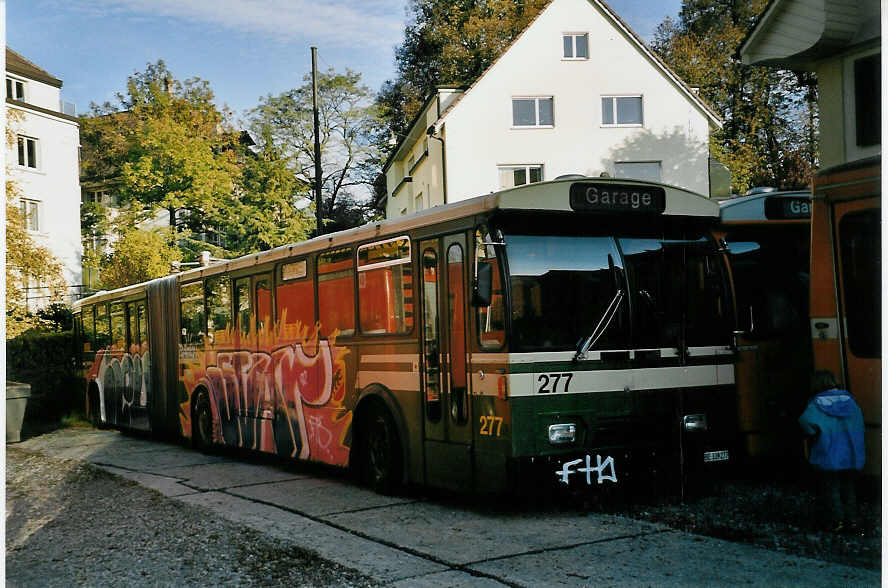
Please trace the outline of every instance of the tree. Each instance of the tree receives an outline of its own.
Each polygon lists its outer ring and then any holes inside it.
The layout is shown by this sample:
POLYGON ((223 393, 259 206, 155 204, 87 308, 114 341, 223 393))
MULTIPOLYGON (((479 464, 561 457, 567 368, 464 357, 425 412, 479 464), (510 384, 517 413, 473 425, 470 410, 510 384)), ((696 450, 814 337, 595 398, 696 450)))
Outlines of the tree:
POLYGON ((295 197, 305 193, 306 187, 297 179, 289 168, 280 148, 273 143, 270 129, 264 127, 261 131, 260 147, 257 152, 247 149, 242 149, 240 187, 232 203, 234 216, 241 222, 227 228, 226 234, 230 249, 239 254, 269 249, 288 243, 304 239, 308 236, 314 221, 306 208, 301 209, 296 206, 295 197))
MULTIPOLYGON (((380 120, 369 89, 360 83, 360 74, 348 70, 339 74, 332 69, 317 76, 320 123, 322 214, 325 224, 321 233, 362 223, 373 203, 362 197, 378 175, 379 147, 376 141, 380 120)), ((260 100, 260 105, 249 114, 249 127, 258 140, 262 151, 271 150, 285 157, 296 180, 297 194, 307 203, 313 200, 311 189, 315 180, 315 164, 311 75, 305 75, 303 85, 275 96, 268 95, 260 100)))
MULTIPOLYGON (((11 178, 7 168, 6 193, 6 308, 7 315, 6 332, 7 339, 12 339, 28 329, 45 326, 45 322, 29 313, 26 302, 25 286, 34 283, 39 284, 47 289, 51 300, 59 301, 66 289, 62 265, 52 254, 49 249, 35 242, 27 230, 25 220, 16 202, 21 193, 18 186, 11 178)), ((5 137, 8 149, 15 144, 16 136, 14 127, 20 120, 20 114, 14 110, 8 110, 5 137)))
POLYGON ((408 130, 409 124, 424 102, 440 85, 467 86, 480 76, 549 1, 541 0, 410 0, 408 7, 409 19, 405 29, 404 42, 396 50, 397 78, 384 83, 378 97, 378 105, 392 135, 400 140, 408 130))
POLYGON ((218 220, 229 217, 219 206, 233 190, 238 174, 234 152, 225 148, 230 140, 225 118, 213 103, 214 96, 207 82, 194 77, 181 83, 173 77, 162 60, 129 77, 126 94, 117 94, 118 104, 92 105, 92 116, 81 119, 81 139, 84 146, 84 175, 94 179, 118 179, 122 203, 133 205, 146 218, 153 217, 159 208, 169 212, 169 225, 175 229, 186 228, 197 233, 214 229, 218 220))
POLYGON ((182 260, 178 249, 169 245, 167 236, 162 231, 151 231, 132 228, 120 236, 114 243, 113 251, 102 258, 101 288, 109 290, 167 275, 170 271, 170 262, 182 260))
POLYGON ((717 110, 725 122, 722 130, 711 137, 710 152, 731 169, 733 190, 741 193, 751 186, 768 185, 786 189, 807 187, 816 166, 817 133, 816 82, 811 74, 743 65, 736 56, 736 51, 766 4, 766 0, 684 0, 677 21, 668 18, 658 27, 652 47, 686 83, 700 88, 700 95, 717 110))
POLYGON ((115 183, 118 191, 119 205, 127 214, 109 215, 99 207, 84 207, 83 240, 92 240, 97 233, 124 234, 133 226, 144 226, 163 209, 169 217, 168 241, 178 247, 183 258, 193 259, 204 248, 222 258, 277 246, 304 237, 310 227, 304 213, 296 208, 297 185, 282 158, 268 150, 253 152, 249 136, 232 128, 229 112, 216 108, 210 84, 196 77, 179 82, 160 60, 128 78, 126 92, 118 94, 116 104, 92 105, 92 115, 82 119, 83 175, 89 180, 115 183), (218 243, 210 244, 210 236, 221 237, 218 243))

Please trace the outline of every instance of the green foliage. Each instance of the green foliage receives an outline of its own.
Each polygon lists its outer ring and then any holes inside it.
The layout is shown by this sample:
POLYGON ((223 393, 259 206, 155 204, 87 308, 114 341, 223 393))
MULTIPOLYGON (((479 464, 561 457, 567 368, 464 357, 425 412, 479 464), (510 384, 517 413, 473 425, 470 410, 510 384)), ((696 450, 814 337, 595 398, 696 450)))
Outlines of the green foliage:
POLYGON ((42 418, 55 419, 67 414, 83 405, 83 391, 74 374, 74 348, 73 333, 69 331, 60 332, 52 331, 32 330, 8 340, 6 345, 7 359, 7 380, 30 383, 32 396, 28 402, 28 415, 42 418))
POLYGON ((408 7, 409 20, 405 30, 404 42, 396 50, 397 78, 384 83, 378 98, 379 107, 392 135, 399 139, 407 132, 409 123, 418 112, 424 102, 440 85, 467 86, 483 73, 549 1, 547 0, 488 0, 481 2, 474 0, 410 0, 408 7))
MULTIPOLYGON (((192 260, 203 250, 210 250, 215 257, 227 257, 270 248, 305 237, 311 225, 308 215, 296 207, 296 199, 303 188, 287 165, 287 160, 272 148, 261 148, 258 153, 245 143, 243 135, 232 128, 229 112, 221 111, 214 105, 214 95, 208 83, 196 77, 179 82, 160 60, 129 77, 126 92, 118 94, 116 104, 93 105, 91 116, 82 119, 83 171, 88 180, 110 182, 118 189, 119 207, 111 219, 100 207, 84 206, 83 230, 84 242, 91 241, 96 235, 125 234, 133 227, 146 227, 162 210, 167 213, 172 234, 168 239, 179 249, 178 259, 192 260), (221 235, 222 245, 212 245, 205 240, 207 235, 221 235)), ((132 264, 119 254, 115 277, 102 278, 103 283, 119 284, 131 276, 132 264)), ((93 268, 103 262, 99 254, 86 255, 93 268)), ((171 257, 168 251, 163 251, 164 265, 171 257)))
POLYGON ((113 251, 108 255, 104 256, 102 262, 101 285, 103 289, 109 290, 167 275, 170 271, 170 262, 181 260, 180 251, 168 243, 168 236, 159 231, 150 231, 133 228, 122 234, 118 240, 114 242, 113 251))
POLYGON ((732 189, 740 194, 753 185, 767 185, 788 189, 808 187, 813 172, 817 166, 817 125, 816 82, 811 74, 776 70, 768 67, 743 65, 736 56, 736 50, 766 4, 766 0, 684 0, 678 21, 667 18, 658 28, 652 47, 674 71, 691 86, 699 87, 701 96, 724 118, 724 128, 711 136, 711 153, 732 171, 732 189))
MULTIPOLYGON (((340 74, 331 69, 318 75, 318 103, 320 123, 322 214, 325 223, 324 232, 361 223, 365 220, 369 203, 361 204, 361 192, 372 186, 379 174, 381 123, 377 107, 373 104, 371 91, 360 83, 361 75, 348 70, 340 74)), ((303 85, 275 96, 265 96, 249 116, 249 127, 258 140, 265 166, 270 161, 285 161, 294 175, 296 195, 306 203, 314 200, 312 189, 315 173, 313 116, 311 76, 306 74, 303 85)))
POLYGON ((69 331, 73 330, 73 313, 71 309, 68 305, 61 303, 52 303, 37 311, 36 315, 40 319, 47 321, 50 330, 57 331, 69 331))

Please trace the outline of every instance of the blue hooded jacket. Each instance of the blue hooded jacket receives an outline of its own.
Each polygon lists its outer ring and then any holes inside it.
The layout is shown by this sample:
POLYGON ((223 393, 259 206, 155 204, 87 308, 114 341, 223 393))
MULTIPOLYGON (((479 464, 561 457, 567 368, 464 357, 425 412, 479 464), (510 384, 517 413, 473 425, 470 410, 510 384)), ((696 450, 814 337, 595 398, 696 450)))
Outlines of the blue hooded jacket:
POLYGON ((862 412, 852 396, 846 390, 832 389, 820 393, 813 398, 799 419, 802 428, 808 435, 817 435, 810 450, 809 460, 812 465, 824 470, 862 470, 865 461, 864 442, 864 426, 862 412))

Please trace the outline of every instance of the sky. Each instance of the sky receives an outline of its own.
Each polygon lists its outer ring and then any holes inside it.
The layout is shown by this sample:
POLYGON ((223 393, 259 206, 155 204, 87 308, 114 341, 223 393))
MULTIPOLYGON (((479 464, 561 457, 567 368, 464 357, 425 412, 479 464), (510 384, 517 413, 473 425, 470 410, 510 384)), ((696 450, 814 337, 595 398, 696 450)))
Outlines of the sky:
MULTIPOLYGON (((220 106, 227 105, 237 116, 259 104, 260 97, 298 87, 311 67, 310 46, 318 46, 318 68, 342 71, 347 67, 362 74, 362 82, 375 92, 394 75, 394 48, 401 42, 406 16, 406 0, 12 0, 7 3, 6 26, 8 46, 63 81, 62 100, 75 103, 78 113, 88 112, 91 103, 115 102, 115 94, 123 90, 128 76, 145 69, 146 64, 162 58, 177 79, 199 77, 210 82, 220 106)), ((608 4, 644 39, 650 41, 657 25, 667 16, 677 16, 681 0, 608 0, 608 4)))

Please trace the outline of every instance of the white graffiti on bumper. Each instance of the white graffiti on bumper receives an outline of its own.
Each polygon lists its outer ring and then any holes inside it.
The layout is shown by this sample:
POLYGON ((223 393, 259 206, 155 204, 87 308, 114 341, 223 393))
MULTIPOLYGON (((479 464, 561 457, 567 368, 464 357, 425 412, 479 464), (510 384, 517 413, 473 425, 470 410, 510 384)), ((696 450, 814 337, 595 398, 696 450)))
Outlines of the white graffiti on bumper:
POLYGON ((603 484, 605 480, 617 483, 614 461, 611 456, 606 457, 603 462, 601 455, 596 455, 597 466, 592 466, 591 455, 585 455, 585 467, 580 467, 575 470, 571 469, 575 466, 582 464, 584 460, 582 458, 566 462, 562 465, 562 469, 555 472, 557 476, 560 476, 560 481, 566 485, 569 481, 569 476, 575 473, 585 473, 586 477, 586 483, 591 486, 592 482, 591 475, 594 471, 597 475, 597 484, 603 484))

